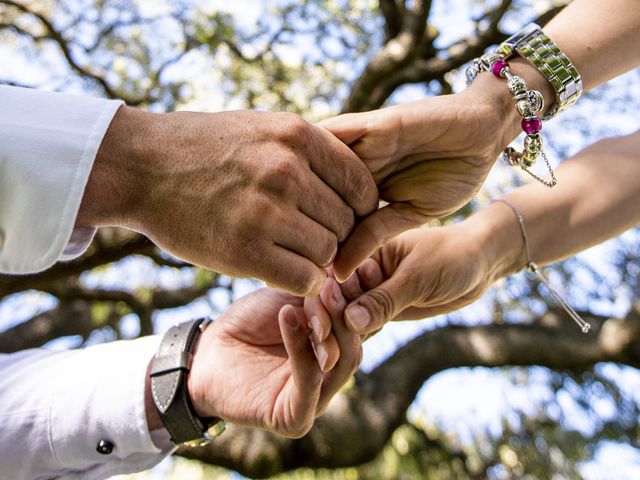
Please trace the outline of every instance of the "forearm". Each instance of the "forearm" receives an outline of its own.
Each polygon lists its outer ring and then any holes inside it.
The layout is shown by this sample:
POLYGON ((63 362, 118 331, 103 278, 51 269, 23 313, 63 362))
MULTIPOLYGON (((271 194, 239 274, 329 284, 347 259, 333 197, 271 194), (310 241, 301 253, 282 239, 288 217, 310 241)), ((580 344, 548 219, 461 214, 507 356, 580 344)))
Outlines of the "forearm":
POLYGON ((544 27, 545 32, 568 56, 581 74, 585 91, 597 86, 631 69, 640 64, 640 2, 636 0, 575 0, 544 27))
MULTIPOLYGON (((550 190, 535 181, 516 190, 506 197, 521 211, 525 221, 531 260, 543 264, 560 260, 615 236, 639 223, 640 217, 640 131, 631 135, 600 141, 563 163, 557 172, 558 186, 550 190)), ((497 266, 496 277, 505 276, 523 268, 527 260, 517 221, 509 206, 497 202, 469 220, 469 224, 484 225, 487 230, 487 248, 492 262, 497 266)))
MULTIPOLYGON (((584 92, 594 88, 640 65, 640 0, 614 0, 605 2, 598 0, 574 0, 546 25, 543 26, 543 31, 568 57, 581 75, 584 92)), ((530 89, 542 92, 545 102, 545 112, 549 110, 555 101, 555 94, 549 82, 531 63, 517 55, 509 63, 513 73, 525 79, 530 89)), ((506 116, 504 125, 506 144, 521 132, 520 122, 521 118, 517 115, 506 116)), ((510 94, 504 84, 497 89, 492 87, 491 92, 500 104, 507 103, 513 108, 510 94)), ((503 83, 487 72, 479 76, 491 78, 495 84, 503 83)))

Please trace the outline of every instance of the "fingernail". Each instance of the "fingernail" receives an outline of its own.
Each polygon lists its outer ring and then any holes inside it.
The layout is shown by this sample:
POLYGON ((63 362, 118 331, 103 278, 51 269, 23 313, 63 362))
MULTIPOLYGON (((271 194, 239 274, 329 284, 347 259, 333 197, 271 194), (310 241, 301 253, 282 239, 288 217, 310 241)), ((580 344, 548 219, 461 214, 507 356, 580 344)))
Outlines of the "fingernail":
POLYGON ((285 321, 291 330, 296 330, 300 327, 297 317, 294 313, 294 312, 290 311, 290 312, 285 313, 285 321))
POLYGON ((319 318, 315 315, 314 314, 311 318, 310 322, 313 334, 315 338, 316 342, 320 343, 323 339, 323 330, 322 325, 319 318))
POLYGON ((334 269, 333 264, 326 268, 326 270, 328 277, 333 277, 335 276, 335 272, 334 269))
POLYGON ((322 371, 324 372, 325 370, 326 365, 328 357, 328 353, 326 348, 323 343, 318 343, 315 347, 316 355, 319 365, 322 371))
POLYGON ((356 304, 348 307, 345 313, 346 319, 349 324, 353 327, 353 329, 359 332, 364 331, 371 321, 371 317, 368 310, 362 306, 356 304))
POLYGON ((333 288, 332 297, 337 306, 340 306, 344 300, 341 289, 336 281, 333 281, 333 288))

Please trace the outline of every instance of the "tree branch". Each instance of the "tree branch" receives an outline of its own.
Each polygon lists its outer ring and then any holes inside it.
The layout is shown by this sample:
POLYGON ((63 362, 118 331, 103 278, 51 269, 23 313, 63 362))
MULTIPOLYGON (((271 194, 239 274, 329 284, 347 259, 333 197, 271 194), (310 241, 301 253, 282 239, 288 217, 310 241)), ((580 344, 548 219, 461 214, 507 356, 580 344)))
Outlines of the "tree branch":
POLYGON ((635 366, 640 365, 640 312, 636 308, 623 320, 585 315, 595 327, 585 336, 566 318, 559 319, 551 314, 534 325, 494 325, 470 327, 446 327, 425 333, 402 347, 390 358, 369 374, 358 374, 355 386, 337 395, 326 413, 307 436, 298 440, 286 439, 266 432, 249 430, 233 426, 230 432, 220 437, 209 447, 180 447, 178 454, 235 470, 246 476, 262 478, 304 466, 314 468, 336 468, 356 465, 372 460, 387 443, 393 431, 405 422, 405 413, 421 386, 435 374, 451 368, 480 366, 491 367, 540 365, 555 369, 581 369, 590 367, 599 362, 610 361, 635 366), (560 322, 560 326, 548 326, 560 322))
POLYGON ((420 52, 417 46, 421 45, 426 27, 426 22, 432 2, 428 0, 415 0, 410 9, 404 9, 402 27, 396 36, 388 40, 377 54, 371 60, 361 75, 353 85, 350 96, 344 101, 342 112, 353 112, 362 111, 371 107, 368 97, 375 88, 389 75, 411 62, 414 57, 420 52))
POLYGON ((385 29, 386 39, 389 40, 397 36, 401 29, 403 19, 402 18, 402 13, 403 7, 399 6, 396 0, 379 0, 379 7, 385 19, 385 29))
POLYGON ((80 335, 85 339, 97 328, 108 325, 115 326, 120 318, 114 311, 110 311, 102 324, 97 323, 92 313, 92 303, 84 300, 78 300, 71 302, 63 302, 59 307, 37 315, 30 319, 0 334, 0 353, 10 353, 31 348, 36 348, 53 339, 71 335, 80 335))
MULTIPOLYGON (((481 31, 473 38, 458 42, 437 52, 432 49, 430 38, 437 33, 427 30, 427 38, 423 39, 422 43, 416 42, 413 47, 422 51, 417 55, 411 56, 410 61, 403 65, 399 64, 376 82, 366 82, 362 81, 365 74, 372 75, 365 70, 361 78, 355 83, 350 96, 343 105, 343 112, 352 111, 361 111, 380 107, 397 88, 404 84, 429 82, 433 80, 441 81, 445 74, 460 67, 474 58, 482 55, 487 48, 506 39, 508 35, 499 29, 500 22, 512 4, 512 0, 503 0, 500 5, 485 16, 489 23, 487 27, 481 31)), ((564 8, 565 4, 551 8, 533 21, 537 23, 545 24, 564 8)))
MULTIPOLYGON (((58 28, 44 15, 24 4, 11 0, 0 0, 0 3, 14 8, 20 12, 36 19, 45 31, 44 35, 36 35, 25 29, 13 24, 0 25, 0 28, 10 28, 18 34, 29 38, 36 43, 46 40, 51 40, 57 45, 70 68, 82 78, 89 81, 98 86, 105 96, 112 99, 121 99, 131 106, 137 106, 157 100, 157 96, 152 93, 152 88, 146 89, 142 94, 133 96, 111 85, 103 75, 97 72, 89 66, 81 64, 74 56, 72 50, 73 45, 62 30, 58 28)), ((95 45, 87 47, 80 46, 87 54, 97 47, 102 39, 101 35, 108 35, 118 28, 134 24, 140 24, 153 21, 153 19, 144 19, 136 17, 127 21, 115 22, 99 32, 95 45)), ((190 49, 193 45, 187 42, 184 49, 172 58, 164 62, 151 76, 155 86, 166 68, 180 60, 190 49)))
POLYGON ((110 313, 106 325, 116 326, 122 315, 117 313, 116 304, 123 303, 139 317, 141 325, 141 336, 152 334, 152 315, 155 310, 177 308, 188 304, 207 293, 209 289, 218 285, 216 276, 212 281, 200 286, 191 286, 179 289, 155 289, 147 300, 129 292, 104 289, 90 289, 74 286, 58 286, 44 290, 60 299, 60 306, 56 308, 38 315, 0 334, 0 352, 12 352, 28 348, 36 348, 51 340, 61 336, 80 335, 85 338, 95 329, 105 325, 96 322, 96 318, 92 314, 92 306, 97 302, 110 304, 110 313))
POLYGON ((10 294, 30 289, 46 290, 57 283, 66 281, 68 277, 77 276, 83 272, 102 265, 119 260, 132 254, 145 254, 156 248, 146 237, 122 229, 100 229, 92 246, 88 249, 87 253, 78 259, 67 263, 59 263, 44 272, 31 275, 14 276, 6 275, 0 275, 0 299, 10 294))
MULTIPOLYGON (((114 99, 118 98, 122 98, 122 94, 116 91, 103 77, 86 67, 80 65, 72 55, 68 40, 64 36, 52 23, 48 18, 41 14, 18 2, 11 0, 0 0, 0 3, 13 7, 23 13, 36 18, 46 31, 45 36, 36 36, 24 30, 19 31, 22 35, 30 36, 36 42, 45 38, 50 39, 56 43, 71 69, 81 76, 98 84, 107 97, 114 99)), ((132 105, 138 105, 145 100, 130 98, 125 98, 126 102, 132 105)))

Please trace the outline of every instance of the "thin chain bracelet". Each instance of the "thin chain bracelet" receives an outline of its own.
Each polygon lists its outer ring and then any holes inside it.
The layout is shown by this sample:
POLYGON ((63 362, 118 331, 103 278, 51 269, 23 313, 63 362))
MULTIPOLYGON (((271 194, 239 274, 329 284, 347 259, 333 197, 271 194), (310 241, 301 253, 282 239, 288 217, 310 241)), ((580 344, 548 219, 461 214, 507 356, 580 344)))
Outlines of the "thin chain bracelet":
POLYGON ((521 126, 526 135, 524 141, 524 151, 520 152, 509 146, 503 152, 503 159, 512 166, 518 166, 539 182, 550 188, 554 187, 557 183, 553 170, 543 149, 543 143, 540 133, 542 126, 542 119, 535 114, 544 110, 544 101, 541 93, 536 90, 529 90, 524 79, 511 73, 509 66, 506 60, 498 58, 493 61, 490 67, 492 73, 497 77, 506 79, 508 88, 511 94, 518 112, 522 117, 521 126), (551 177, 551 181, 545 180, 530 170, 536 161, 538 157, 542 157, 551 177))
POLYGON ((553 289, 549 282, 543 274, 539 266, 531 260, 525 225, 523 216, 517 207, 513 203, 506 199, 494 200, 494 203, 503 203, 510 207, 518 220, 524 243, 524 248, 527 260, 526 269, 535 274, 538 278, 548 289, 557 302, 563 307, 568 314, 578 325, 583 333, 588 333, 591 327, 591 325, 580 317, 580 316, 558 292, 553 289))

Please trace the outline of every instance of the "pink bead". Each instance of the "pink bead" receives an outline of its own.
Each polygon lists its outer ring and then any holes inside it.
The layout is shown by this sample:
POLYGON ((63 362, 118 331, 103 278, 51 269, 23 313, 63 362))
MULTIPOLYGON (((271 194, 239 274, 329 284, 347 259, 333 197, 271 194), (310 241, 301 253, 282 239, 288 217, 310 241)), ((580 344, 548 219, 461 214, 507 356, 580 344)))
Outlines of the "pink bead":
POLYGON ((497 77, 501 78, 501 73, 503 69, 508 67, 509 66, 507 62, 503 60, 496 60, 491 66, 492 73, 497 77))
POLYGON ((536 117, 529 118, 524 118, 521 122, 521 126, 524 132, 528 134, 536 133, 540 131, 542 127, 542 122, 540 118, 536 117))

